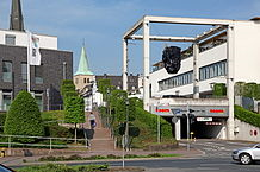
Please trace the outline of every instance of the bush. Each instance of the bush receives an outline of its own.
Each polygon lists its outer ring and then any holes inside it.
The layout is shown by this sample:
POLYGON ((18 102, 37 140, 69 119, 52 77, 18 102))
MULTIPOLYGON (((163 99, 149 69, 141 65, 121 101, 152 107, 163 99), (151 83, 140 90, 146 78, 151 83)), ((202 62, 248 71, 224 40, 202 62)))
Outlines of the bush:
POLYGON ((254 126, 256 127, 260 127, 260 114, 257 114, 250 111, 239 106, 235 105, 235 118, 244 122, 249 123, 249 124, 254 126))
MULTIPOLYGON (((35 99, 30 95, 32 94, 25 92, 27 91, 21 91, 16 98, 12 103, 9 111, 6 118, 5 125, 5 131, 4 129, 5 134, 12 135, 20 135, 39 136, 43 136, 44 134, 44 129, 41 114, 39 111, 39 109, 35 99)), ((31 142, 35 141, 35 139, 15 139, 22 142, 31 142)))

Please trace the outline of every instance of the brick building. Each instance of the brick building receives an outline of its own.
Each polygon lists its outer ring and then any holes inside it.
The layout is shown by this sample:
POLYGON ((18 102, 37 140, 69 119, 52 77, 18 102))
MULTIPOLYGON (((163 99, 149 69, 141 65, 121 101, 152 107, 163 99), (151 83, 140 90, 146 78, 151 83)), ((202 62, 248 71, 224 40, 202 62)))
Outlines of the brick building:
MULTIPOLYGON (((23 17, 21 11, 19 0, 13 0, 10 26, 10 30, 0 29, 0 105, 0 111, 7 111, 12 101, 19 92, 21 90, 26 90, 27 86, 27 45, 28 35, 24 29, 23 17)), ((35 34, 39 40, 39 44, 40 52, 42 57, 41 61, 41 65, 38 66, 30 65, 30 75, 31 93, 36 99, 39 106, 40 110, 56 109, 60 109, 62 104, 62 100, 60 92, 61 83, 62 79, 73 79, 73 52, 63 51, 57 49, 57 37, 50 36, 45 34, 35 34)))

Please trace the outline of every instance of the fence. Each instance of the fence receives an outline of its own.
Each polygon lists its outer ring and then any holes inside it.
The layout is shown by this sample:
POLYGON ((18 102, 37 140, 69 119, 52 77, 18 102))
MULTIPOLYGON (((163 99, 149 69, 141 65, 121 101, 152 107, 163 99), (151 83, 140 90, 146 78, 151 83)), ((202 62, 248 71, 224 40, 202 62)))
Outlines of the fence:
POLYGON ((86 138, 87 139, 80 139, 60 138, 53 138, 40 136, 36 136, 16 135, 8 135, 0 134, 1 141, 2 140, 6 140, 3 142, 0 141, 0 145, 1 147, 5 147, 7 144, 8 149, 7 150, 7 155, 11 156, 12 154, 12 148, 16 147, 17 148, 45 148, 49 149, 49 155, 52 151, 52 149, 57 148, 65 148, 70 149, 70 152, 74 152, 72 148, 89 148, 89 145, 91 140, 86 138), (22 143, 15 141, 17 142, 15 142, 11 140, 16 140, 18 139, 35 139, 39 141, 47 140, 48 144, 38 144, 22 143), (70 141, 75 142, 74 145, 62 144, 54 144, 55 142, 55 140, 66 141, 70 141), (76 143, 81 143, 81 145, 77 145, 76 143))

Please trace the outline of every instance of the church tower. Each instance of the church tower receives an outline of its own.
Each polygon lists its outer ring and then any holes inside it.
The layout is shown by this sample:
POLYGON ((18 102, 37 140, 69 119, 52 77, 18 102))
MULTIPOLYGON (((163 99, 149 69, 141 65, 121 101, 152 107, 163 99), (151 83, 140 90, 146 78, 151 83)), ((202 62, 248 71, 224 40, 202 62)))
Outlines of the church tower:
POLYGON ((21 11, 21 7, 20 0, 12 0, 12 7, 10 21, 10 30, 19 31, 24 31, 24 21, 23 16, 21 11))
POLYGON ((84 89, 86 89, 87 86, 92 85, 94 80, 94 76, 93 72, 89 70, 89 66, 88 59, 86 53, 86 49, 85 44, 83 44, 81 50, 81 55, 80 60, 79 67, 78 69, 74 75, 74 81, 76 89, 77 90, 81 91, 80 92, 84 89))

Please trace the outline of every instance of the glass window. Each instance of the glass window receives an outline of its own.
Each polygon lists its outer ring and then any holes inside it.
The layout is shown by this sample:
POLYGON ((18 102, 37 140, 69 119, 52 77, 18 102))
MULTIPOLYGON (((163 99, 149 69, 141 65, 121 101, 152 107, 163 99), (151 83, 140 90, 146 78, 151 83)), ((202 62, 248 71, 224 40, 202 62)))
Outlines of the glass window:
POLYGON ((43 65, 39 66, 35 66, 35 74, 36 84, 43 84, 43 65))
POLYGON ((228 67, 227 62, 224 62, 224 75, 227 75, 228 73, 228 67))
POLYGON ((75 81, 76 84, 80 83, 79 82, 79 78, 76 78, 75 81))
POLYGON ((21 73, 22 83, 27 83, 27 64, 25 63, 21 63, 21 73))
POLYGON ((5 42, 6 40, 6 45, 16 45, 16 36, 11 34, 6 34, 5 40, 6 38, 5 42))
POLYGON ((5 82, 12 82, 12 62, 7 61, 3 61, 2 64, 2 71, 3 75, 2 75, 4 83, 5 82))
POLYGON ((43 96, 41 95, 35 95, 36 102, 38 106, 40 111, 42 112, 43 110, 43 96))
POLYGON ((208 66, 205 68, 205 79, 211 78, 210 77, 210 70, 208 66))
POLYGON ((83 78, 83 83, 86 83, 86 78, 83 78))
POLYGON ((204 69, 202 68, 200 69, 199 70, 199 80, 202 81, 204 80, 204 69))

